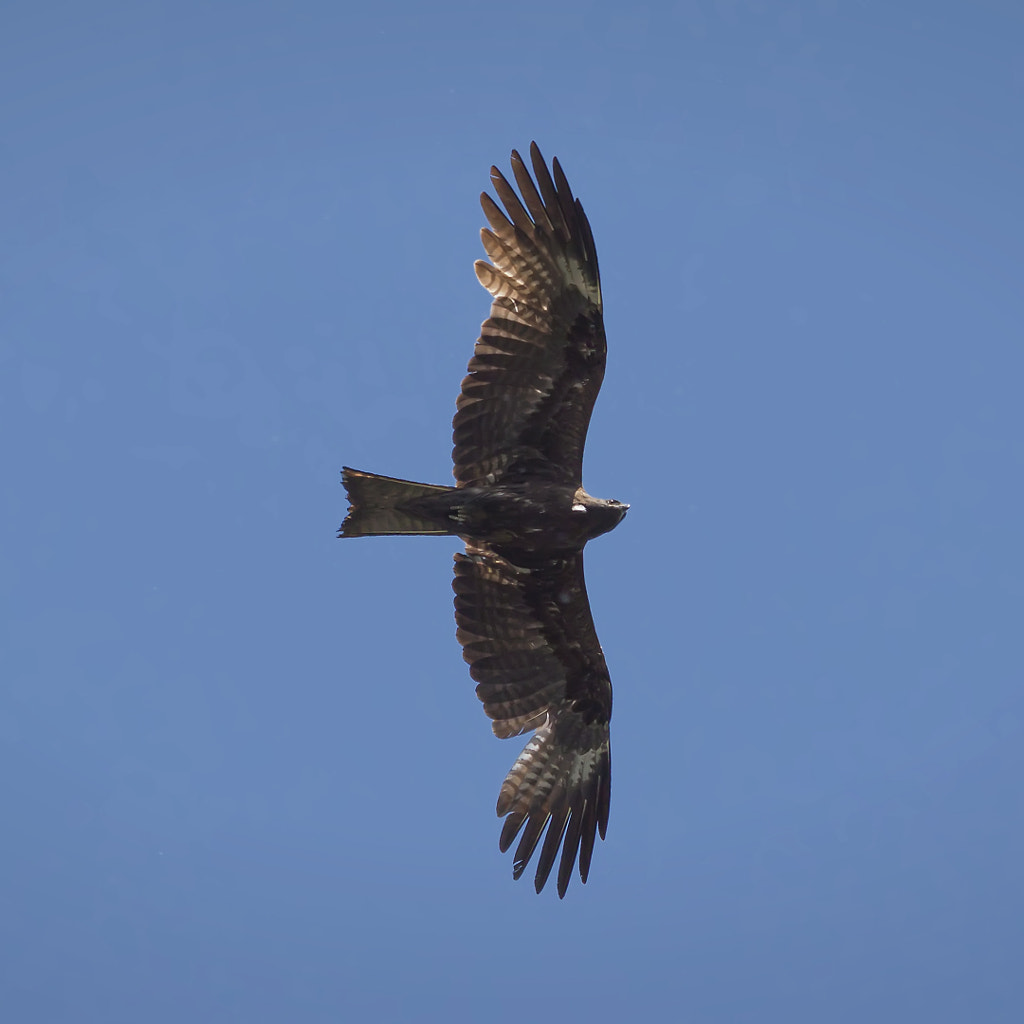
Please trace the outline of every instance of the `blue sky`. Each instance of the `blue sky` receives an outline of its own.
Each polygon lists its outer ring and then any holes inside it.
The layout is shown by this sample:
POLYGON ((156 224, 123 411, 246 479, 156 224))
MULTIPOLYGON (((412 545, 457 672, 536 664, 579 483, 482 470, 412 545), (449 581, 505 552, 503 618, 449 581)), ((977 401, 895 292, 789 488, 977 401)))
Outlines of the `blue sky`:
POLYGON ((0 854, 0 1002, 17 1022, 445 1020, 685 1020, 703 1023, 1020 1021, 1024 1000, 1022 599, 1024 482, 1022 235, 1024 13, 1011 3, 526 3, 520 4, 8 3, 1 33, 0 427, 4 451, 0 762, 5 822, 0 854), (345 509, 341 465, 446 483, 454 399, 489 299, 473 276, 488 168, 534 139, 563 165, 592 222, 603 271, 610 365, 587 445, 587 489, 633 504, 622 527, 588 548, 588 589, 615 687, 612 821, 587 885, 536 896, 497 849, 496 790, 521 744, 492 738, 453 634, 450 540, 335 541, 345 509))

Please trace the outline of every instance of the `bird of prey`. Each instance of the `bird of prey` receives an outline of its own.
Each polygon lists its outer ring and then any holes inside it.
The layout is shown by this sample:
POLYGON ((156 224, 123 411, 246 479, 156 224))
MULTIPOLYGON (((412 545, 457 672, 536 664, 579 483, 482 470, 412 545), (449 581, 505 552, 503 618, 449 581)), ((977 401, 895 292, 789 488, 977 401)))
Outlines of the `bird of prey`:
POLYGON ((533 177, 517 151, 510 161, 520 196, 495 166, 490 179, 505 212, 485 192, 480 199, 488 224, 480 234, 490 262, 476 261, 476 276, 494 298, 462 383, 453 424, 455 487, 417 483, 344 468, 342 476, 351 506, 338 536, 453 535, 465 542, 465 553, 456 553, 454 583, 457 636, 495 735, 503 738, 534 732, 501 786, 496 812, 505 819, 498 844, 504 853, 520 834, 512 876, 520 878, 542 838, 535 876, 536 892, 542 891, 561 848, 557 876, 558 895, 563 898, 578 856, 581 880, 587 881, 597 831, 604 839, 609 815, 611 682, 590 610, 584 579, 583 549, 588 540, 613 529, 625 516, 628 504, 591 497, 582 487, 582 460, 587 429, 605 370, 606 348, 598 263, 590 225, 556 158, 550 172, 535 142, 530 148, 533 177))

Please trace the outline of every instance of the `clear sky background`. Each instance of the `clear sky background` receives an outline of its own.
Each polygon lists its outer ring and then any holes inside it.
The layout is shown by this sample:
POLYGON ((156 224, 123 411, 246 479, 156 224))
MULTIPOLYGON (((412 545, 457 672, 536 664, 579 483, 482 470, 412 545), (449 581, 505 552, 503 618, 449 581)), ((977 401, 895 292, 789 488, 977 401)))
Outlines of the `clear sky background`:
POLYGON ((1024 11, 1018 3, 833 2, 195 3, 7 3, 0 33, 0 428, 3 450, 0 687, 0 1004, 11 1023, 620 1020, 765 1024, 1024 1020, 1024 697, 1022 691, 1024 11), (345 509, 341 465, 447 483, 454 399, 489 299, 472 274, 489 166, 533 140, 561 161, 593 224, 603 272, 610 364, 590 435, 585 480, 591 493, 633 503, 621 528, 588 548, 589 595, 615 686, 612 819, 587 885, 538 897, 497 848, 496 790, 522 743, 493 739, 453 634, 450 539, 334 540, 345 509))

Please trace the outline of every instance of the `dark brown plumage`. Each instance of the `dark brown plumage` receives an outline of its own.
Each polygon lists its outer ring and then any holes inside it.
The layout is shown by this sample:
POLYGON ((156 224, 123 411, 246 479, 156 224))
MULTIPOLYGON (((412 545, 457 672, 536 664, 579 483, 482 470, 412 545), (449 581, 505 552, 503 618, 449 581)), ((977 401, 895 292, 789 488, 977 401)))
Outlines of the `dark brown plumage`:
POLYGON ((536 144, 530 144, 533 177, 515 150, 511 162, 520 197, 497 168, 491 167, 492 184, 505 212, 485 193, 480 199, 489 225, 480 234, 491 262, 477 261, 476 275, 494 298, 462 385, 453 426, 455 487, 422 484, 344 469, 350 509, 339 535, 448 534, 463 538, 467 553, 455 555, 455 603, 458 638, 495 734, 505 738, 536 730, 501 787, 496 811, 505 818, 499 845, 504 852, 517 840, 513 877, 520 876, 539 845, 534 885, 540 893, 557 859, 557 891, 563 897, 578 856, 580 877, 587 880, 597 832, 604 838, 609 813, 611 682, 591 616, 583 572, 583 548, 588 540, 617 526, 629 506, 592 497, 582 488, 582 459, 587 429, 604 374, 606 350, 597 257, 589 224, 556 159, 550 174, 536 144))

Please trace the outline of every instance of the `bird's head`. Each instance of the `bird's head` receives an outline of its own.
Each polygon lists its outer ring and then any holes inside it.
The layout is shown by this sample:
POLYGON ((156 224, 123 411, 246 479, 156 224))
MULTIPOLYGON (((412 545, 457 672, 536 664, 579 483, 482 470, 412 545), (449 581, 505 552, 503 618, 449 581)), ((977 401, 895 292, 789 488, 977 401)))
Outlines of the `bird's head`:
POLYGON ((630 506, 614 499, 597 499, 587 495, 585 505, 590 517, 590 526, 591 536, 595 536, 612 530, 621 522, 630 506))

